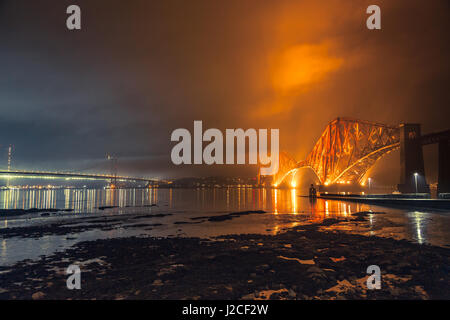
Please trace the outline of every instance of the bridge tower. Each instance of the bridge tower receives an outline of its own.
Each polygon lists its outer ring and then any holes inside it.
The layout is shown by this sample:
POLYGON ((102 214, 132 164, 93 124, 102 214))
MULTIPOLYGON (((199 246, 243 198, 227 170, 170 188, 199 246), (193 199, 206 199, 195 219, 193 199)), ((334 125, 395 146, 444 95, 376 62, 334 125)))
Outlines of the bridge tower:
MULTIPOLYGON (((7 167, 7 171, 9 172, 11 171, 12 159, 12 145, 10 144, 8 148, 8 156, 7 167)), ((8 186, 10 186, 10 179, 8 176, 6 184, 8 186)))
POLYGON ((425 193, 429 193, 429 187, 426 182, 421 137, 421 129, 420 124, 400 124, 400 158, 401 172, 400 183, 398 186, 399 191, 403 193, 425 193), (417 191, 416 188, 416 180, 417 182, 417 191))
POLYGON ((112 176, 111 180, 111 184, 114 186, 118 185, 117 184, 117 158, 113 156, 108 154, 107 157, 107 158, 110 162, 111 166, 111 176, 112 176))
POLYGON ((11 171, 12 155, 12 145, 9 145, 8 152, 8 166, 7 164, 8 171, 11 171))
POLYGON ((443 193, 450 193, 450 139, 444 139, 438 142, 439 161, 438 165, 439 169, 438 178, 438 194, 443 193))

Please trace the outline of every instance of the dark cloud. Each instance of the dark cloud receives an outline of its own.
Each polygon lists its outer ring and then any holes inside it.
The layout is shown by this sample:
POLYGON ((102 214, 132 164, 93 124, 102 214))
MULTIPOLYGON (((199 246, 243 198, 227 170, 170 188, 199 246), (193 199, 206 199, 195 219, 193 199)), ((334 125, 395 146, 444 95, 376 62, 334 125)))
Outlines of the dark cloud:
MULTIPOLYGON (((425 132, 447 128, 449 115, 449 6, 448 1, 377 1, 382 10, 382 31, 370 31, 365 28, 365 8, 372 2, 366 1, 142 1, 76 1, 82 8, 83 30, 69 33, 65 27, 65 8, 74 1, 46 1, 0 0, 0 145, 15 144, 15 165, 53 168, 80 168, 103 158, 106 153, 117 154, 122 170, 130 173, 174 176, 200 174, 228 173, 229 168, 177 167, 170 164, 170 132, 179 127, 192 128, 193 120, 204 120, 204 127, 231 128, 280 128, 281 147, 300 159, 306 156, 328 122, 339 115, 395 124, 403 122, 421 122, 425 132)), ((254 169, 242 168, 252 174, 254 169)))

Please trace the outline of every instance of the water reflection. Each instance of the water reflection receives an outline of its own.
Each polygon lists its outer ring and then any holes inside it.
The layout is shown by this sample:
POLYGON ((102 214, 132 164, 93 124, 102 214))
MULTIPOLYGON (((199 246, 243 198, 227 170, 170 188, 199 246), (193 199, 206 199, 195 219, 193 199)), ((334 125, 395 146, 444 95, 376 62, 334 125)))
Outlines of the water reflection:
MULTIPOLYGON (((119 206, 119 212, 128 212, 134 208, 139 212, 139 207, 157 204, 159 209, 190 213, 205 212, 209 214, 213 212, 256 210, 263 210, 269 213, 270 222, 267 217, 257 216, 247 216, 254 223, 265 223, 261 230, 270 229, 277 233, 288 220, 289 226, 294 226, 303 221, 314 222, 320 222, 328 218, 347 218, 352 219, 352 213, 369 210, 386 212, 386 215, 369 215, 367 221, 368 234, 388 236, 393 233, 401 234, 405 238, 413 239, 420 243, 426 243, 435 238, 442 238, 449 243, 449 213, 435 213, 424 211, 414 211, 384 208, 362 204, 302 197, 299 189, 284 190, 278 189, 246 188, 231 188, 165 189, 152 188, 148 189, 60 189, 38 190, 0 190, 0 209, 26 209, 33 208, 44 209, 48 208, 67 209, 72 209, 74 213, 99 213, 99 207, 106 206, 119 206), (384 234, 378 230, 387 229, 384 234)), ((8 220, 5 215, 0 226, 2 228, 8 227, 8 220)), ((246 221, 243 217, 233 222, 235 226, 246 221)))
POLYGON ((291 208, 292 208, 291 210, 293 214, 297 214, 297 199, 296 190, 294 187, 291 191, 291 204, 292 202, 291 208))
POLYGON ((278 196, 279 192, 278 189, 274 189, 276 190, 273 190, 274 194, 274 213, 277 214, 278 214, 278 196))
POLYGON ((427 214, 422 212, 415 211, 410 213, 409 212, 409 217, 412 219, 414 227, 415 227, 417 243, 418 242, 422 244, 423 242, 424 244, 425 236, 423 233, 425 228, 426 228, 427 220, 426 218, 427 214))
POLYGON ((86 213, 98 211, 98 207, 105 206, 131 207, 149 205, 157 201, 158 189, 151 189, 45 189, 19 190, 17 189, 0 191, 0 209, 28 209, 32 208, 43 209, 71 209, 76 213, 86 213))

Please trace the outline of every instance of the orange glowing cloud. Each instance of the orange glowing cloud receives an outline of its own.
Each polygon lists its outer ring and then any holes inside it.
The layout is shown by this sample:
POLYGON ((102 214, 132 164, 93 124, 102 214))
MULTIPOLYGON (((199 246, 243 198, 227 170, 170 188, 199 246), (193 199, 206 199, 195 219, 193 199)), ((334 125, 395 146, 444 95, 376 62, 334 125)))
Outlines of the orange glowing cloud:
POLYGON ((278 92, 286 93, 292 90, 304 89, 306 87, 322 80, 330 73, 339 69, 343 62, 343 59, 329 55, 329 46, 326 44, 303 44, 290 47, 282 52, 275 60, 273 72, 273 86, 278 92))
POLYGON ((324 42, 319 44, 300 44, 290 46, 283 50, 279 50, 276 54, 272 55, 270 62, 270 86, 273 93, 272 98, 260 103, 259 108, 253 110, 253 116, 266 117, 282 113, 291 110, 298 97, 307 93, 313 86, 317 86, 328 79, 331 74, 341 68, 344 62, 342 58, 329 53, 333 51, 330 42, 324 42))

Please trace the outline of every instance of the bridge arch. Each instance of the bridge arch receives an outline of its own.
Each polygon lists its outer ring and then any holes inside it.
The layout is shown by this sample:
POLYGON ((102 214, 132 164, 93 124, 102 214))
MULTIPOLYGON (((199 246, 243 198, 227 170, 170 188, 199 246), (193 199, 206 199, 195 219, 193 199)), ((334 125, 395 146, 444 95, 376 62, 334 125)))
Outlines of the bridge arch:
POLYGON ((287 177, 298 169, 307 167, 311 168, 318 178, 321 184, 327 185, 337 183, 361 183, 366 173, 375 163, 379 159, 385 155, 400 147, 400 131, 399 126, 391 126, 374 122, 359 120, 348 118, 337 118, 329 123, 311 151, 305 160, 297 163, 293 158, 286 153, 280 154, 280 169, 276 176, 274 176, 275 185, 281 184, 287 177))

